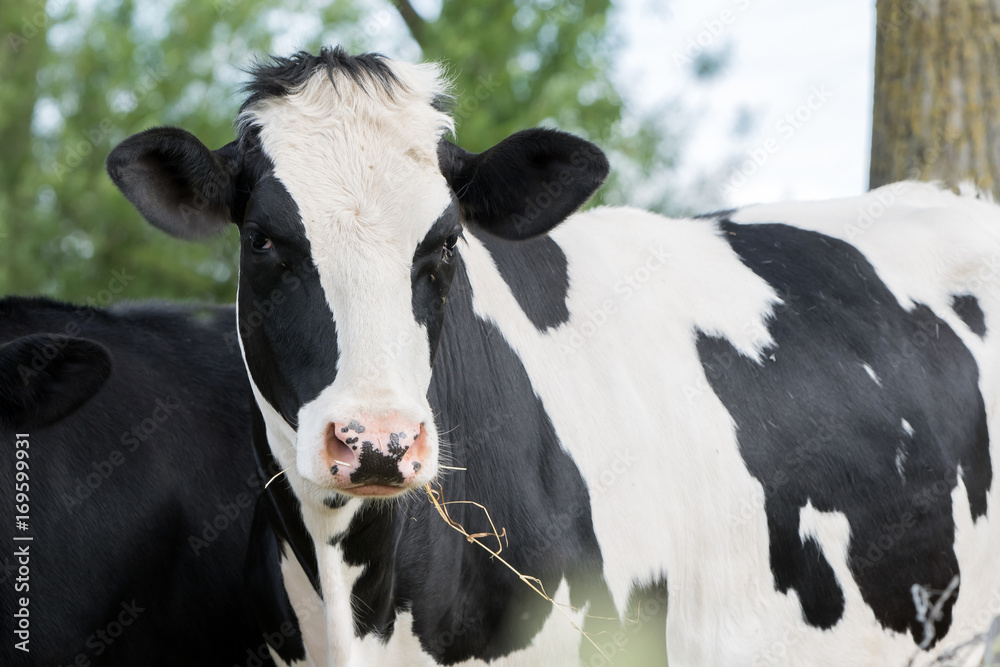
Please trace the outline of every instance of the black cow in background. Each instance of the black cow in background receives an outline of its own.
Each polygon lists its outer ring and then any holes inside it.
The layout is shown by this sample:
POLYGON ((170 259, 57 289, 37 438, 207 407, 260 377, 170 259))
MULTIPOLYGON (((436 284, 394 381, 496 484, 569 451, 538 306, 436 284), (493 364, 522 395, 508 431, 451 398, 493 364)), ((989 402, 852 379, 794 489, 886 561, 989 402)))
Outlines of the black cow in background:
POLYGON ((0 665, 143 665, 272 665, 243 595, 242 568, 254 501, 261 487, 249 448, 248 384, 238 348, 233 343, 233 308, 137 304, 101 310, 66 305, 47 300, 10 297, 0 301, 0 431, 5 453, 0 459, 0 515, 8 533, 33 539, 12 541, 0 557, 0 598, 7 637, 0 645, 0 665))

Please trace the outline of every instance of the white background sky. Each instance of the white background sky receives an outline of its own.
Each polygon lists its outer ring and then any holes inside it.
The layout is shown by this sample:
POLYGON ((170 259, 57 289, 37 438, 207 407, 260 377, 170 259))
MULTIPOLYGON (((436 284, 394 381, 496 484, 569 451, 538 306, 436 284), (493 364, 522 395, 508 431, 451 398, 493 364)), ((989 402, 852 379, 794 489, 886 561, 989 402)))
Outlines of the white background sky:
POLYGON ((670 98, 678 98, 691 115, 691 126, 683 129, 684 147, 680 175, 682 183, 692 183, 710 173, 710 189, 731 181, 735 171, 723 167, 738 157, 737 167, 749 159, 748 152, 777 146, 764 162, 741 186, 721 194, 722 203, 734 205, 782 199, 825 198, 861 193, 867 189, 870 142, 875 25, 875 0, 639 0, 617 0, 618 18, 627 43, 616 75, 629 103, 638 109, 652 108, 670 98), (729 50, 728 66, 715 79, 695 84, 688 69, 679 68, 674 60, 691 44, 705 43, 707 51, 729 50), (798 109, 809 101, 812 88, 828 90, 830 97, 816 110, 798 109), (806 119, 797 129, 790 124, 778 127, 785 115, 797 111, 806 119), (740 116, 748 112, 753 122, 746 136, 735 135, 740 116))

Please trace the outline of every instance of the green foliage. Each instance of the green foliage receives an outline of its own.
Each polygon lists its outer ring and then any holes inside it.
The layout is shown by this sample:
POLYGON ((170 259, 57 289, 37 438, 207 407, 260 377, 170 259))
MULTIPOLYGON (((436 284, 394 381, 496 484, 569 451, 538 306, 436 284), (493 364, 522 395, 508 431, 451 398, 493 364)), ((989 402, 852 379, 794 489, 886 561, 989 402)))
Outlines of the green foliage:
MULTIPOLYGON (((7 237, 0 287, 4 292, 52 294, 69 300, 103 302, 150 296, 232 299, 233 243, 188 244, 170 238, 147 225, 113 187, 102 166, 111 147, 129 134, 159 123, 184 125, 215 146, 231 140, 231 121, 236 108, 234 72, 220 71, 217 65, 237 49, 267 49, 267 31, 224 5, 185 0, 153 10, 126 0, 95 5, 85 11, 74 3, 53 1, 29 13, 24 6, 8 5, 4 10, 3 69, 15 74, 4 83, 4 92, 13 95, 24 108, 0 121, 0 142, 23 141, 27 147, 4 165, 4 201, 0 202, 0 233, 7 237), (115 280, 115 271, 133 278, 123 285, 115 280)), ((247 0, 239 7, 251 13, 258 3, 247 0)))
MULTIPOLYGON (((456 82, 458 141, 469 150, 481 151, 518 129, 544 124, 587 135, 631 168, 632 176, 669 166, 674 149, 652 124, 622 122, 622 103, 608 76, 617 45, 606 24, 610 0, 486 0, 479 2, 443 0, 438 17, 424 20, 406 3, 369 5, 363 0, 290 0, 277 9, 261 0, 175 0, 160 4, 115 0, 98 3, 54 0, 0 5, 0 66, 5 76, 0 92, 0 142, 6 154, 0 164, 0 293, 43 293, 73 301, 98 303, 152 297, 229 301, 234 298, 237 248, 235 229, 207 243, 193 244, 172 239, 146 224, 110 183, 102 165, 109 150, 126 136, 154 125, 169 124, 186 128, 214 148, 233 139, 232 121, 240 103, 241 68, 280 45, 291 24, 306 22, 314 37, 296 46, 312 49, 336 39, 354 51, 378 49, 378 33, 403 19, 408 30, 394 56, 411 47, 412 57, 444 60, 456 82)), ((621 201, 628 189, 621 180, 605 187, 607 201, 621 201)))

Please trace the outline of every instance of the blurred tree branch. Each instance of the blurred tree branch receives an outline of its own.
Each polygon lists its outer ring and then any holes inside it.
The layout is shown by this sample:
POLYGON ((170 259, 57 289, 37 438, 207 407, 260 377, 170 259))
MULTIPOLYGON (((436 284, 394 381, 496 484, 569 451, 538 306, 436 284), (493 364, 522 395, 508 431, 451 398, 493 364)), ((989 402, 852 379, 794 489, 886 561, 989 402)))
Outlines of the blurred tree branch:
POLYGON ((393 0, 393 2, 407 26, 414 39, 423 48, 425 48, 425 44, 426 22, 416 11, 409 0, 393 0))

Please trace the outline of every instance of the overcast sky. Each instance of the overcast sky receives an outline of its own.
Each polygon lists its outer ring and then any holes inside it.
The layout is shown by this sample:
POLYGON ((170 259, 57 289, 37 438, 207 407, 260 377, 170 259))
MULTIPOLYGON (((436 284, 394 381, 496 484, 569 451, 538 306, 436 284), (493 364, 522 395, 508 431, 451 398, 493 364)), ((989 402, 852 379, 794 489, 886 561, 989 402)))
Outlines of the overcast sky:
POLYGON ((705 174, 721 173, 710 181, 724 203, 733 205, 790 198, 827 198, 866 191, 870 144, 875 12, 875 0, 784 0, 617 0, 620 25, 628 42, 617 73, 630 104, 651 109, 668 98, 678 98, 691 113, 692 126, 685 129, 681 181, 693 182, 705 174), (684 61, 702 51, 729 51, 728 66, 708 83, 695 83, 684 61), (722 168, 735 157, 740 159, 733 170, 722 168), (750 127, 741 137, 735 130, 750 127))

